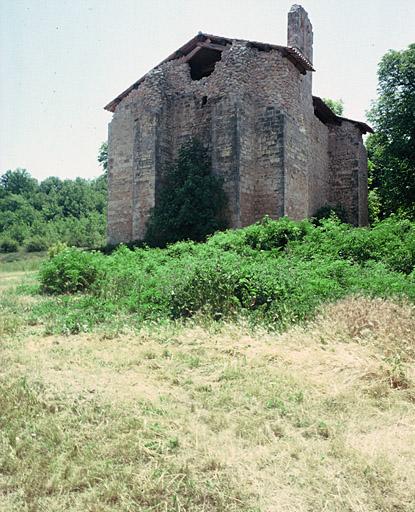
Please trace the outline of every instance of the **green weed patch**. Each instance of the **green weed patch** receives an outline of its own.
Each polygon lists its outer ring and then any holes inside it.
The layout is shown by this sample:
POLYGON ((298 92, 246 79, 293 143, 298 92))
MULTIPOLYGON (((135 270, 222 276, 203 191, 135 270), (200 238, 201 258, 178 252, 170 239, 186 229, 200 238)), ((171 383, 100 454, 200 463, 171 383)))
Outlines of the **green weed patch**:
MULTIPOLYGON (((152 321, 188 318, 201 314, 216 320, 244 316, 253 322, 277 329, 311 318, 319 304, 337 300, 349 294, 366 294, 370 296, 415 298, 414 264, 415 260, 415 223, 391 217, 372 228, 355 228, 332 219, 327 220, 316 226, 308 221, 295 222, 285 218, 278 221, 268 219, 243 229, 217 233, 205 243, 181 242, 169 246, 165 249, 137 248, 133 250, 121 245, 111 256, 96 252, 87 253, 73 248, 65 249, 43 265, 40 272, 42 289, 45 293, 60 294, 78 294, 76 299, 55 300, 49 303, 49 312, 64 306, 66 322, 73 317, 75 325, 84 325, 87 330, 104 321, 111 315, 123 314, 133 318, 135 323, 152 321)), ((69 332, 85 329, 69 325, 69 332)))

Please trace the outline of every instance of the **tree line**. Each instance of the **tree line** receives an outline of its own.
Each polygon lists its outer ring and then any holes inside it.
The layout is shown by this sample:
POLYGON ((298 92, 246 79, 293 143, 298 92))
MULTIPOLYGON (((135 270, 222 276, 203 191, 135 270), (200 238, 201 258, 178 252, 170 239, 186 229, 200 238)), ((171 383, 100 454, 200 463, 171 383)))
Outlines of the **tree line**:
POLYGON ((7 170, 0 178, 0 252, 15 252, 21 247, 30 252, 45 250, 54 243, 64 242, 71 246, 86 247, 96 247, 105 244, 106 228, 107 182, 105 174, 93 180, 79 178, 63 180, 57 177, 49 177, 39 183, 26 169, 7 170))
POLYGON ((400 51, 391 50, 382 57, 378 69, 378 98, 368 113, 368 118, 376 132, 367 139, 367 146, 369 161, 369 198, 375 214, 380 218, 384 218, 392 214, 397 214, 415 220, 415 43, 404 50, 400 51))

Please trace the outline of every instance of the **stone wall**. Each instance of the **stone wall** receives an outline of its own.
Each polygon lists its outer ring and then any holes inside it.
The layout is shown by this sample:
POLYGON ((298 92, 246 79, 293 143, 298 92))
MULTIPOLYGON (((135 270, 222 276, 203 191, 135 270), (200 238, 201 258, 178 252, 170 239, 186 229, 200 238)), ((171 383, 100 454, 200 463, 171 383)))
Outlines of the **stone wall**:
POLYGON ((305 10, 302 6, 295 4, 291 8, 288 14, 287 35, 287 44, 298 49, 312 64, 313 61, 313 34, 312 25, 305 10))
POLYGON ((308 205, 307 216, 313 216, 319 208, 330 202, 330 191, 331 183, 328 146, 329 142, 329 129, 320 120, 313 116, 312 122, 309 128, 307 142, 308 153, 307 157, 308 181, 308 205))
MULTIPOLYGON (((313 63, 313 34, 312 25, 305 10, 302 6, 294 4, 291 8, 288 14, 287 35, 287 45, 296 48, 307 58, 310 63, 313 63)), ((311 91, 312 83, 312 73, 308 73, 304 79, 304 87, 311 91)))
POLYGON ((236 127, 237 147, 237 165, 239 169, 239 188, 237 192, 239 196, 239 211, 238 226, 244 226, 249 224, 250 219, 255 216, 256 200, 258 196, 257 183, 259 178, 256 171, 257 138, 256 137, 256 113, 255 100, 247 94, 237 100, 237 123, 236 127))
POLYGON ((132 205, 133 183, 133 153, 132 149, 134 137, 134 122, 129 112, 120 112, 113 119, 109 126, 108 141, 110 150, 108 164, 108 211, 107 218, 109 243, 117 243, 133 239, 132 228, 132 205))
POLYGON ((254 164, 251 172, 255 178, 255 198, 251 215, 245 218, 243 225, 247 225, 260 219, 266 215, 276 219, 284 215, 285 179, 284 175, 285 157, 285 115, 276 107, 269 106, 258 113, 255 128, 255 139, 256 153, 254 159, 254 164))
POLYGON ((368 169, 367 154, 366 149, 363 142, 361 134, 360 135, 358 149, 358 214, 357 225, 362 226, 367 226, 369 222, 368 209, 368 169))
POLYGON ((331 178, 330 195, 329 199, 332 204, 340 204, 345 208, 348 216, 348 221, 355 225, 367 225, 367 163, 366 152, 364 147, 361 132, 354 122, 344 120, 339 126, 330 126, 329 136, 330 174, 331 178))
POLYGON ((188 63, 178 59, 166 62, 148 74, 138 87, 130 92, 117 106, 109 130, 109 188, 108 229, 109 241, 113 243, 144 238, 149 213, 156 203, 166 170, 176 156, 181 144, 191 137, 198 137, 210 151, 213 172, 223 177, 225 190, 228 197, 227 219, 230 226, 239 227, 253 223, 267 214, 274 218, 286 215, 298 219, 311 215, 321 206, 330 202, 339 202, 345 205, 355 223, 365 223, 366 170, 360 131, 353 123, 344 122, 339 127, 323 124, 314 114, 312 99, 310 72, 303 76, 294 64, 275 49, 263 51, 244 42, 235 41, 224 50, 211 75, 197 80, 192 80, 188 63))

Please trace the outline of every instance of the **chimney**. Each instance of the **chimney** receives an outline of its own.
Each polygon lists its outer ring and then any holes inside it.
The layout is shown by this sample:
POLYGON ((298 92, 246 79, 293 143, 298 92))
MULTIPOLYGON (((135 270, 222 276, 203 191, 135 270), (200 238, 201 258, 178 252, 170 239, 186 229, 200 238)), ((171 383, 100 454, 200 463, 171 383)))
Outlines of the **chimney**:
POLYGON ((288 14, 287 46, 296 47, 312 64, 313 60, 313 35, 312 26, 307 13, 302 6, 295 4, 291 8, 288 14))

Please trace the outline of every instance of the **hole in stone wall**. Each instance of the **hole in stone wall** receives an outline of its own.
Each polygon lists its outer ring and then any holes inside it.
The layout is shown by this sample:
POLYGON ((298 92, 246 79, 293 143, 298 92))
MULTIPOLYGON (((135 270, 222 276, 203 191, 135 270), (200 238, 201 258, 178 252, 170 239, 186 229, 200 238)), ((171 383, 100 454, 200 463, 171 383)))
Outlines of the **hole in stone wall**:
POLYGON ((190 71, 191 76, 192 80, 200 80, 201 78, 209 76, 214 71, 216 63, 221 59, 221 51, 208 48, 200 48, 200 50, 195 53, 189 61, 190 71))
POLYGON ((207 100, 207 96, 203 96, 202 99, 201 104, 202 108, 205 104, 206 106, 207 100))

